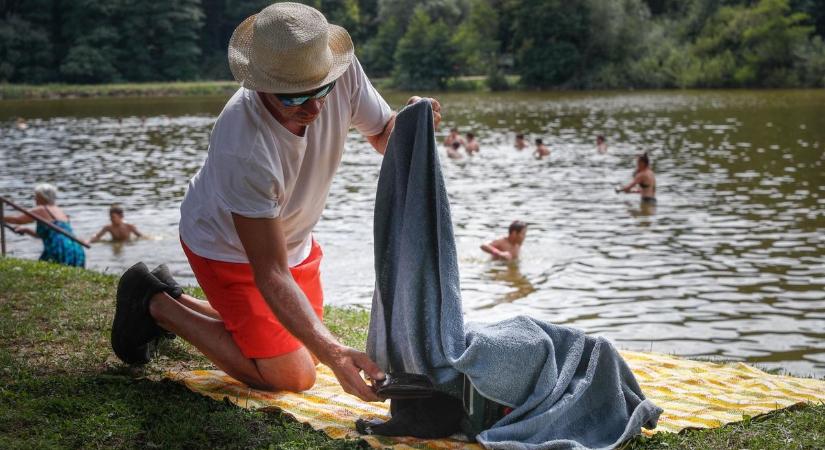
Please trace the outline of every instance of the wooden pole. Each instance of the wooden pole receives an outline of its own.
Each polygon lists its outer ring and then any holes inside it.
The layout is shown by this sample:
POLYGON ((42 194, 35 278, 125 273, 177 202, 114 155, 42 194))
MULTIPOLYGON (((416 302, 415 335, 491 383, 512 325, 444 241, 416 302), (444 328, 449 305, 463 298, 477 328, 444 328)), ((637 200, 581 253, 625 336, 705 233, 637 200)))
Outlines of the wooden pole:
MULTIPOLYGON (((6 255, 5 230, 5 226, 0 227, 0 255, 3 257, 7 256, 6 255)), ((6 226, 4 219, 4 202, 0 200, 0 223, 6 226)))
POLYGON ((19 211, 38 222, 40 222, 54 231, 60 233, 83 246, 87 248, 91 248, 90 246, 76 237, 70 233, 57 226, 38 217, 32 214, 23 208, 17 205, 9 199, 0 196, 0 204, 6 203, 13 208, 19 211))

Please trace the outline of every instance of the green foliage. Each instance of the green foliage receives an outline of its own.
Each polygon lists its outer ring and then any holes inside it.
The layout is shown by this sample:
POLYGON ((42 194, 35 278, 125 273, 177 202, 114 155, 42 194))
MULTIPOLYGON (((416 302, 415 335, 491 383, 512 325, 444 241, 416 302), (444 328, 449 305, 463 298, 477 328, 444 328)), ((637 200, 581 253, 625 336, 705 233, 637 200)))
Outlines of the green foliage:
POLYGON ((792 69, 795 64, 795 50, 806 44, 813 27, 802 25, 809 17, 802 13, 792 13, 787 0, 762 0, 752 8, 741 6, 721 8, 707 23, 693 46, 693 53, 700 59, 703 75, 698 77, 696 84, 707 86, 760 86, 773 87, 799 84, 792 69))
POLYGON ((825 87, 825 42, 820 36, 816 36, 806 45, 798 49, 795 55, 797 59, 796 72, 800 78, 800 84, 806 86, 821 87, 825 87))
POLYGON ((440 19, 433 21, 422 6, 416 9, 405 33, 399 41, 394 56, 395 63, 393 77, 399 87, 406 89, 442 89, 446 87, 448 80, 456 74, 455 60, 457 53, 452 43, 448 26, 440 19))
POLYGON ((403 34, 403 31, 395 17, 392 17, 382 23, 378 28, 377 34, 363 46, 363 50, 360 55, 363 59, 363 64, 369 74, 380 76, 386 76, 391 74, 395 63, 394 56, 397 44, 403 34))
POLYGON ((458 71, 463 74, 480 74, 495 71, 498 63, 500 44, 492 30, 497 30, 499 25, 498 20, 498 15, 489 0, 471 0, 469 4, 470 9, 468 16, 458 27, 456 32, 453 36, 452 41, 457 51, 457 59, 461 66, 458 71))
POLYGON ((512 22, 513 42, 516 58, 516 70, 520 75, 523 83, 532 87, 546 87, 562 85, 572 79, 582 68, 584 62, 583 51, 590 42, 589 38, 586 6, 583 0, 568 1, 556 0, 524 0, 516 3, 512 22))
POLYGON ((51 45, 48 35, 44 29, 16 16, 12 16, 0 22, 0 81, 17 80, 32 83, 43 82, 49 80, 49 71, 47 65, 50 59, 51 51, 51 45))
MULTIPOLYGON (((372 76, 392 76, 397 87, 439 89, 508 88, 507 77, 519 76, 523 86, 531 88, 621 88, 822 86, 825 27, 825 0, 303 0, 349 31, 366 72, 372 76), (485 84, 452 79, 457 75, 488 78, 485 84)), ((225 53, 231 33, 242 20, 271 4, 273 0, 171 0, 163 3, 137 0, 20 0, 0 3, 0 83, 100 83, 231 78, 225 53)))

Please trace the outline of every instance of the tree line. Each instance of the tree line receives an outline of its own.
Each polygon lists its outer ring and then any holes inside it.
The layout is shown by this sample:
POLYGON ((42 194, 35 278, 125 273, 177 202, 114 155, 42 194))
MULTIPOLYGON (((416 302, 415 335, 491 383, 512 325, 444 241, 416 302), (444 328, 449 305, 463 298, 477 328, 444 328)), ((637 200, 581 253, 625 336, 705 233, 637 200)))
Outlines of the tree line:
MULTIPOLYGON (((372 77, 387 77, 395 86, 408 89, 441 89, 459 86, 460 76, 479 75, 492 90, 512 87, 508 75, 518 75, 520 87, 575 89, 610 88, 762 87, 825 87, 825 0, 313 0, 304 2, 321 10, 331 22, 345 27, 351 34, 363 66, 372 77)), ((225 50, 233 29, 244 19, 272 2, 268 0, 0 0, 0 83, 97 83, 231 78, 225 50)))

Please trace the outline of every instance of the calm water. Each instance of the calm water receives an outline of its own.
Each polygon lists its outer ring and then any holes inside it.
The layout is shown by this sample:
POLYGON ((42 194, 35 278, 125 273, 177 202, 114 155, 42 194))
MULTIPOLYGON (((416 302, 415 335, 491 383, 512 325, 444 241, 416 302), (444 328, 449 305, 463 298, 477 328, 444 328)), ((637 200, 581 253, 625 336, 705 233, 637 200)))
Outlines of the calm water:
MULTIPOLYGON (((481 155, 460 161, 442 160, 452 203, 466 313, 470 319, 491 320, 522 313, 611 337, 619 347, 752 362, 802 375, 825 374, 825 91, 723 92, 725 91, 660 93, 470 94, 442 95, 446 125, 474 131, 481 137, 481 155), (657 176, 659 205, 653 210, 642 209, 636 196, 614 194, 613 187, 630 179, 634 155, 643 149, 651 152, 657 176), (489 261, 477 247, 485 240, 502 234, 512 219, 523 219, 531 224, 520 264, 510 266, 489 261), (516 129, 544 139, 554 151, 549 159, 539 162, 510 147, 516 129), (610 147, 607 155, 596 154, 593 142, 597 133, 606 134, 610 147)), ((48 180, 61 188, 60 204, 70 213, 79 235, 89 236, 106 223, 108 204, 120 201, 127 209, 127 218, 154 238, 124 245, 98 244, 87 254, 90 268, 115 273, 139 260, 168 263, 182 280, 194 282, 177 240, 178 207, 188 181, 205 158, 209 131, 225 98, 167 98, 0 102, 0 193, 30 205, 33 184, 48 180), (15 129, 13 118, 24 115, 30 126, 25 132, 15 129)), ((371 234, 374 191, 381 158, 353 133, 316 235, 325 248, 324 279, 330 304, 369 305, 373 284, 371 234)), ((40 242, 12 236, 8 246, 14 256, 37 258, 40 242)), ((388 98, 397 107, 406 96, 388 98)))

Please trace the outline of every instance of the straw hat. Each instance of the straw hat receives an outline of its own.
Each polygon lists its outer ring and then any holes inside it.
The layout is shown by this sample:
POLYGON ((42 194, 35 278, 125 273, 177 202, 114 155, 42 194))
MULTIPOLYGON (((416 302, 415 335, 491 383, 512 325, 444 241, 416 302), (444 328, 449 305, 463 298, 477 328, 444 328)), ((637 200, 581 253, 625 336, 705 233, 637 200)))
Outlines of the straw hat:
POLYGON ((236 28, 229 43, 229 64, 234 77, 243 87, 257 91, 271 93, 296 93, 314 90, 335 80, 347 70, 353 58, 353 42, 345 29, 328 23, 323 14, 314 8, 302 4, 285 2, 270 5, 257 14, 249 17, 236 28))

